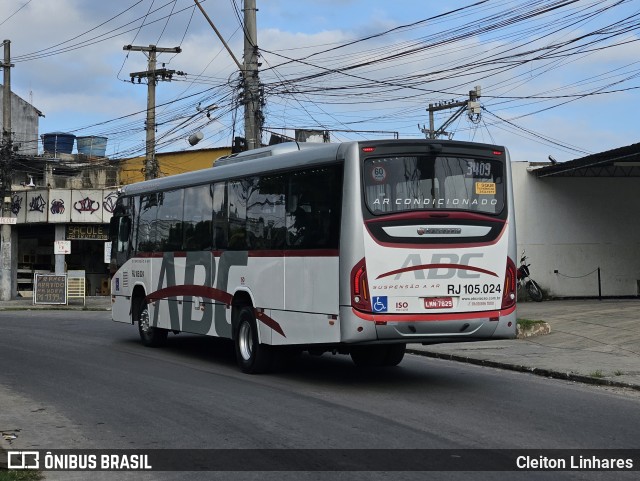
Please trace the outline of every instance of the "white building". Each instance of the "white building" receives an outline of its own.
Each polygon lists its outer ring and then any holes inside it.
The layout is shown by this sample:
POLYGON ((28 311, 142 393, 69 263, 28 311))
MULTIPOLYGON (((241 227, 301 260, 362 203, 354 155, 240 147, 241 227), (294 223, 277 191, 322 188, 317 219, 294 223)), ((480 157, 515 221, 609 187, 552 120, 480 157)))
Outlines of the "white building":
POLYGON ((520 253, 524 248, 531 264, 531 275, 551 297, 572 297, 599 296, 599 287, 603 296, 638 296, 640 292, 640 193, 640 143, 562 163, 554 164, 531 164, 527 162, 512 163, 516 216, 517 239, 520 253), (600 271, 600 287, 598 283, 598 267, 600 271))

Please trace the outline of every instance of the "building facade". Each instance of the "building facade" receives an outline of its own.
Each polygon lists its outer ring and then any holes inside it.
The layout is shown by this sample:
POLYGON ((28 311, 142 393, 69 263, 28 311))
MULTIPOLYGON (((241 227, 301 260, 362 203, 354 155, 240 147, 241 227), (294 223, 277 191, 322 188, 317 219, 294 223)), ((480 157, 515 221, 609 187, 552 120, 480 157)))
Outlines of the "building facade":
MULTIPOLYGON (((15 156, 12 160, 13 183, 11 197, 11 216, 15 218, 12 240, 12 270, 15 274, 12 284, 13 297, 32 297, 34 274, 41 273, 61 274, 69 271, 84 272, 86 295, 109 295, 109 276, 110 244, 108 238, 109 224, 118 194, 118 186, 143 180, 144 157, 115 162, 105 158, 89 158, 80 154, 58 154, 45 153, 39 156, 15 156)), ((230 154, 230 147, 157 154, 159 171, 164 175, 211 167, 216 158, 230 154)))
MULTIPOLYGON (((11 125, 13 145, 17 154, 26 155, 37 155, 38 151, 38 135, 39 117, 44 117, 43 113, 17 95, 12 92, 11 99, 11 125)), ((0 88, 0 105, 2 105, 3 99, 3 90, 0 88)), ((2 131, 3 123, 2 115, 0 118, 0 131, 2 131)))

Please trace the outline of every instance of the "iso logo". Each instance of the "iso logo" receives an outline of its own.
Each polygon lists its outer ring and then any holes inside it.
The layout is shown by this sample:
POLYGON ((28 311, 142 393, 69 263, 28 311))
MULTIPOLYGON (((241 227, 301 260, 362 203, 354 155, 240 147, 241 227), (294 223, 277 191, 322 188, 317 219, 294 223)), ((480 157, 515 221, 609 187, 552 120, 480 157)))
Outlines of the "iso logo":
POLYGON ((8 451, 8 469, 22 470, 29 469, 39 469, 40 465, 39 458, 41 454, 37 451, 8 451))

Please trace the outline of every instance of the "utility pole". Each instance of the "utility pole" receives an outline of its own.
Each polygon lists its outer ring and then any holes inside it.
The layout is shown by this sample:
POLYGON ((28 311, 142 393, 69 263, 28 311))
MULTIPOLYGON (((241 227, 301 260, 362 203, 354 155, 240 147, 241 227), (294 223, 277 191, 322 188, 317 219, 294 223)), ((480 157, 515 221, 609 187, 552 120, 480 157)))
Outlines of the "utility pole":
POLYGON ((147 78, 148 91, 147 100, 146 143, 145 174, 145 180, 157 178, 158 174, 158 167, 155 156, 155 90, 158 79, 165 80, 170 80, 174 74, 183 75, 185 73, 172 70, 168 70, 164 68, 156 69, 156 56, 157 52, 164 53, 181 53, 181 47, 167 48, 160 48, 150 44, 148 47, 127 45, 122 50, 133 51, 140 51, 148 53, 148 71, 130 73, 131 80, 132 84, 137 77, 140 84, 142 78, 147 78))
POLYGON ((436 104, 430 104, 427 110, 429 113, 429 129, 424 128, 420 129, 424 134, 427 139, 436 139, 441 135, 449 135, 445 130, 452 123, 466 110, 471 120, 474 115, 479 116, 481 111, 478 99, 481 95, 481 86, 476 86, 473 90, 469 91, 469 99, 462 101, 443 102, 436 104), (458 109, 439 129, 435 130, 434 112, 444 110, 449 110, 458 107, 458 109))
POLYGON ((245 130, 245 136, 248 150, 261 147, 261 132, 263 123, 262 102, 258 72, 259 65, 258 60, 256 9, 256 0, 245 0, 244 17, 245 30, 244 47, 244 69, 243 73, 245 110, 244 114, 245 130))
POLYGON ((5 219, 10 218, 11 214, 11 163, 12 153, 11 108, 11 85, 10 70, 13 66, 10 62, 10 40, 4 40, 4 59, 2 63, 3 73, 3 118, 1 158, 2 166, 2 215, 3 221, 0 231, 1 238, 0 243, 0 300, 4 301, 11 300, 13 288, 12 251, 12 244, 11 240, 12 234, 11 224, 5 223, 5 219))
POLYGON ((245 0, 244 5, 244 63, 240 64, 220 33, 200 4, 199 0, 193 0, 209 23, 240 71, 242 77, 244 109, 244 135, 248 150, 256 149, 262 145, 262 125, 264 121, 264 116, 262 112, 263 100, 258 73, 259 64, 258 59, 258 52, 256 14, 256 0, 245 0))

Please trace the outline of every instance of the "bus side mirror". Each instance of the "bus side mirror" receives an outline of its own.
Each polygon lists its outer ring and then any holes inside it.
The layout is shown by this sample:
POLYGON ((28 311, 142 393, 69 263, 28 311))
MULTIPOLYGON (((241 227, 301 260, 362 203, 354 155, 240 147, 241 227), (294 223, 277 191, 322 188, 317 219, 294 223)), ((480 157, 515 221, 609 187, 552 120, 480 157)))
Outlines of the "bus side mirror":
POLYGON ((126 246, 129 240, 131 227, 131 221, 129 217, 111 217, 109 229, 109 237, 112 242, 112 244, 118 252, 123 250, 119 247, 124 245, 126 246))
POLYGON ((117 240, 118 239, 119 223, 120 217, 115 217, 115 216, 110 219, 109 230, 109 239, 113 242, 117 240))
POLYGON ((130 237, 131 221, 129 217, 122 217, 119 228, 119 241, 123 243, 127 243, 130 237))

